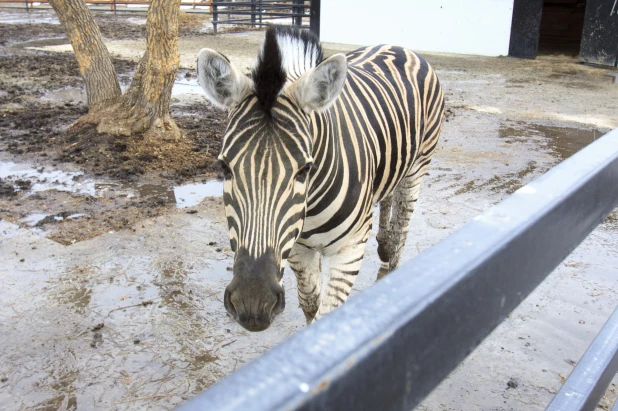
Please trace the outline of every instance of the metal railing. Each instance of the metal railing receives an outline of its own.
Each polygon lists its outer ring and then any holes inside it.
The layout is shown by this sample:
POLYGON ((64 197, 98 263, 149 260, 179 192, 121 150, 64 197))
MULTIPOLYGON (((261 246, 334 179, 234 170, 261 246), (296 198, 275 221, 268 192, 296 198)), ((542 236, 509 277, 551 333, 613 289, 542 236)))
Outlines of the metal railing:
MULTIPOLYGON (((279 24, 309 28, 319 36, 320 0, 244 0, 238 1, 210 0, 208 1, 201 1, 181 2, 181 8, 190 7, 201 12, 212 14, 213 33, 217 35, 218 25, 235 25, 259 27, 269 24, 279 24)), ((96 6, 109 5, 110 11, 115 12, 119 10, 119 6, 126 6, 120 10, 129 11, 128 6, 147 6, 150 2, 143 0, 90 0, 85 4, 96 6)), ((49 0, 32 1, 0 0, 0 5, 4 4, 14 7, 24 7, 28 11, 44 5, 49 8, 49 0)), ((132 9, 140 11, 144 9, 132 9)))
POLYGON ((317 25, 318 31, 315 30, 316 24, 316 19, 319 19, 319 0, 257 0, 231 1, 212 1, 212 8, 213 17, 212 21, 215 35, 217 32, 217 26, 223 24, 243 25, 255 27, 261 27, 267 24, 281 24, 293 26, 310 28, 319 35, 319 24, 317 25))
MULTIPOLYGON (((101 5, 109 5, 111 11, 115 12, 119 10, 118 6, 148 6, 150 1, 144 0, 90 0, 84 2, 88 5, 100 6, 101 5)), ((27 0, 22 1, 12 0, 0 0, 0 5, 4 4, 20 8, 24 7, 28 11, 39 8, 45 4, 45 8, 49 8, 49 0, 39 0, 35 1, 27 0)), ((206 7, 205 12, 212 13, 211 0, 199 1, 182 2, 180 7, 190 7, 195 10, 198 7, 206 7)), ((121 10, 130 10, 125 8, 121 10)))
MULTIPOLYGON (((618 204, 618 128, 590 145, 517 192, 316 323, 306 328, 180 407, 184 410, 410 410, 420 403, 439 383, 557 267, 618 204)), ((549 409, 566 411, 594 409, 612 377, 618 369, 615 314, 581 360, 549 409), (576 388, 581 401, 569 402, 561 400, 576 388)))
MULTIPOLYGON (((618 308, 612 315, 591 345, 547 409, 547 411, 576 410, 592 410, 596 408, 606 389, 612 380, 618 369, 618 308)), ((618 401, 613 408, 618 410, 618 401)))

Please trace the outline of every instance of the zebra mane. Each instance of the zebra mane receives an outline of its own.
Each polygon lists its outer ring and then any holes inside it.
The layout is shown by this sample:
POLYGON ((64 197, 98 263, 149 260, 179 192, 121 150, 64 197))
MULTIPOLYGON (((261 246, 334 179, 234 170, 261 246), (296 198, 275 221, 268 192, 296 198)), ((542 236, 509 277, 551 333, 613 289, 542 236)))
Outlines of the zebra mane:
POLYGON ((287 80, 296 80, 305 72, 318 65, 323 60, 323 53, 318 38, 311 32, 290 27, 276 26, 271 26, 267 30, 255 65, 251 74, 254 86, 254 91, 264 110, 269 112, 287 80))

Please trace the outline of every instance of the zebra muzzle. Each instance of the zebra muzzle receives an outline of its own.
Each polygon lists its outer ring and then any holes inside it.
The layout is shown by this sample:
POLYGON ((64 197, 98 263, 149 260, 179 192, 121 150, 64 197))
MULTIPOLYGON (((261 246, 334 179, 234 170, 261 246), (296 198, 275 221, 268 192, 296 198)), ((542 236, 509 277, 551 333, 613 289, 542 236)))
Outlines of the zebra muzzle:
POLYGON ((237 260, 234 271, 234 278, 226 288, 224 296, 224 305, 228 313, 241 325, 249 331, 261 331, 267 329, 271 324, 275 317, 285 309, 285 295, 283 287, 280 285, 278 277, 279 269, 276 264, 251 264, 253 261, 241 261, 237 260))

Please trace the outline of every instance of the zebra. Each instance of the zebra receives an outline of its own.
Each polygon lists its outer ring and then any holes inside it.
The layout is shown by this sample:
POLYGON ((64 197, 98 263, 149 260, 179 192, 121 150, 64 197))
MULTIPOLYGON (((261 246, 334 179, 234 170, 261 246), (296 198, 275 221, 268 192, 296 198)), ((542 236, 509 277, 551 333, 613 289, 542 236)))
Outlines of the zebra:
POLYGON ((404 48, 387 45, 360 48, 347 54, 336 54, 324 59, 319 39, 308 31, 271 25, 267 30, 250 76, 243 74, 226 56, 207 48, 200 50, 197 59, 198 80, 208 100, 218 107, 230 111, 218 158, 223 174, 223 197, 231 247, 234 253, 233 277, 224 294, 224 308, 248 331, 263 331, 286 306, 282 281, 285 261, 296 275, 299 301, 308 324, 322 317, 346 301, 358 273, 372 228, 373 206, 379 202, 378 255, 387 273, 398 266, 421 183, 436 148, 444 114, 444 97, 436 73, 422 57, 404 48), (322 257, 329 258, 329 278, 326 290, 321 292, 322 257))

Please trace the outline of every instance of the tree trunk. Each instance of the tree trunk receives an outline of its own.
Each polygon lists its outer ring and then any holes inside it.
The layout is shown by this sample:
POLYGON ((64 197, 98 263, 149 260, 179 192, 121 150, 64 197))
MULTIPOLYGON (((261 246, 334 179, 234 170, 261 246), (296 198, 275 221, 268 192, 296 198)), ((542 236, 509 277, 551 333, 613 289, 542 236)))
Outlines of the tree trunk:
POLYGON ((118 135, 128 135, 145 132, 147 137, 171 139, 178 139, 181 133, 169 113, 171 94, 179 64, 178 39, 178 24, 180 0, 151 0, 148 11, 147 20, 147 49, 139 64, 130 86, 112 115, 104 115, 98 126, 97 131, 118 135))
POLYGON ((83 0, 50 0, 50 3, 56 12, 71 43, 75 53, 81 75, 85 82, 89 111, 96 111, 102 108, 118 102, 121 96, 121 90, 117 79, 116 72, 107 49, 104 43, 99 29, 90 11, 83 0))

